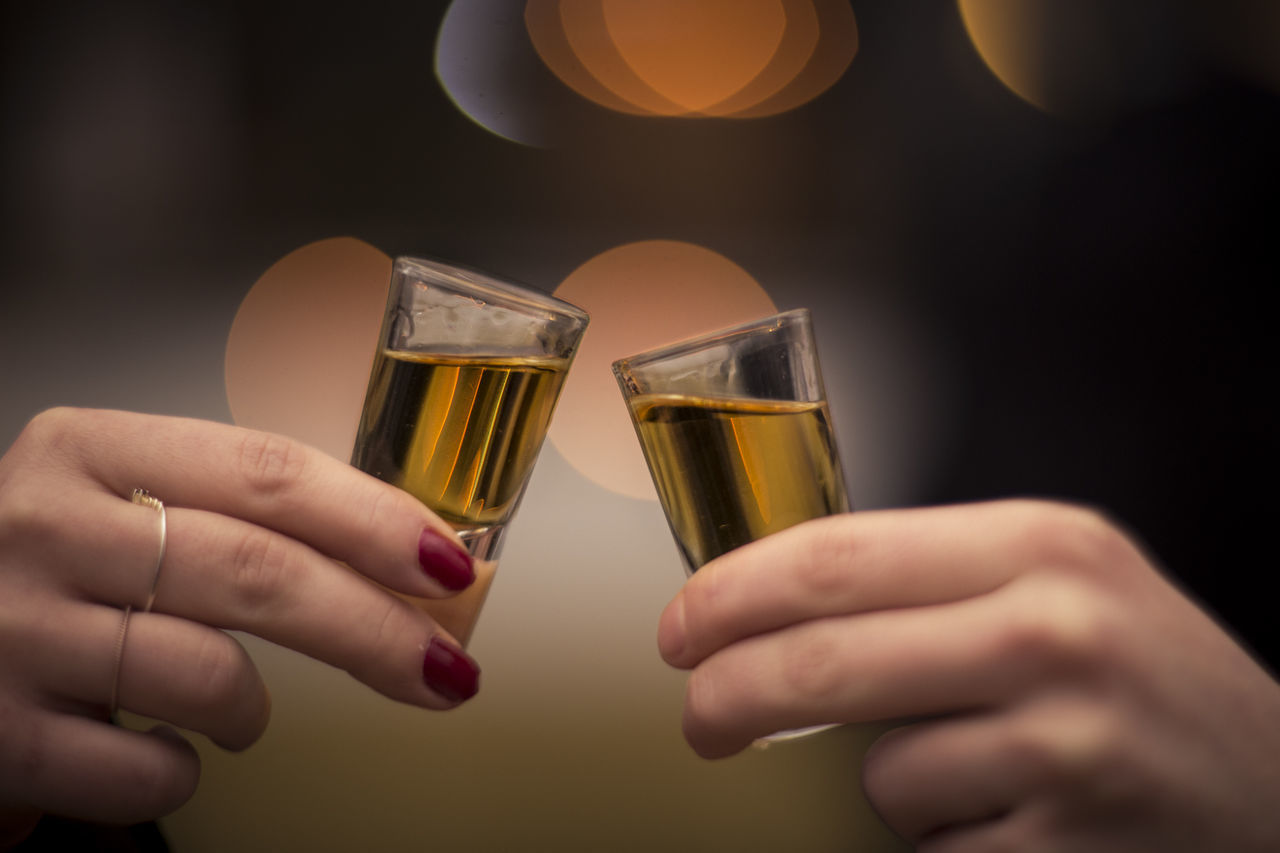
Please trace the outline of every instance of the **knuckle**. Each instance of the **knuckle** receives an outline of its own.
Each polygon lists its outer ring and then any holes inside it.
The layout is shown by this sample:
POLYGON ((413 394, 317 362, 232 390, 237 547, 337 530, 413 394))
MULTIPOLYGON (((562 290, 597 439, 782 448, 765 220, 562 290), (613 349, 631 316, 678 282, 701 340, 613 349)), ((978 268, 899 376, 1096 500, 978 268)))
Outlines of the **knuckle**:
POLYGON ((383 652, 402 645, 407 631, 416 620, 412 612, 398 599, 388 597, 385 602, 383 612, 378 620, 372 645, 375 659, 384 659, 383 652))
POLYGON ((1021 533, 1032 560, 1038 566, 1074 574, 1094 573, 1110 570, 1130 555, 1132 550, 1128 540, 1108 517, 1098 510, 1084 506, 1028 502, 1021 533))
POLYGON ((234 588, 242 603, 253 610, 277 599, 290 588, 290 578, 293 572, 288 550, 280 536, 269 531, 255 528, 245 533, 235 551, 233 560, 234 578, 234 588))
POLYGON ((300 480, 306 466, 306 450, 302 445, 284 436, 256 431, 247 431, 242 437, 239 452, 240 467, 248 488, 255 493, 267 496, 277 496, 286 491, 300 480))
MULTIPOLYGON (((390 486, 373 489, 367 499, 355 502, 365 507, 365 529, 373 531, 386 529, 388 517, 392 516, 400 510, 402 500, 408 497, 408 493, 390 486)), ((385 485, 378 482, 378 486, 385 485)))
POLYGON ((795 562, 795 582, 812 596, 820 600, 844 596, 853 576, 848 568, 859 563, 858 554, 863 548, 861 540, 848 525, 827 523, 828 519, 823 519, 812 527, 817 532, 806 540, 807 546, 801 553, 801 558, 795 562))
POLYGON ((39 462, 79 455, 82 451, 80 438, 81 422, 90 413, 70 408, 54 408, 38 413, 26 424, 12 444, 9 452, 0 457, 0 489, 10 492, 23 490, 6 488, 15 477, 28 473, 32 462, 39 462))
MULTIPOLYGON (((417 695, 421 684, 405 676, 405 682, 400 689, 382 685, 388 663, 402 660, 408 644, 406 638, 417 632, 418 612, 399 599, 387 595, 382 613, 376 613, 365 623, 372 626, 367 641, 345 666, 348 673, 362 682, 396 693, 396 697, 417 695)), ((400 668, 396 668, 396 673, 401 675, 400 668)))
POLYGON ((34 416, 20 434, 20 440, 33 443, 42 448, 56 447, 75 440, 79 433, 78 426, 87 415, 87 411, 66 407, 55 407, 41 412, 34 416))
POLYGON ((1116 756, 1124 747, 1124 740, 1112 716, 1097 707, 1078 701, 1051 706, 1034 716, 1032 723, 1013 728, 1008 746, 1013 758, 1031 771, 1029 777, 1044 789, 1081 792, 1094 789, 1096 781, 1105 776, 1114 781, 1116 776, 1112 771, 1116 756))
POLYGON ((781 680, 789 696, 801 697, 807 704, 837 695, 842 690, 843 676, 840 664, 840 646, 838 641, 824 631, 810 631, 789 641, 781 673, 781 680))
POLYGON ((1023 582, 1021 593, 1025 599, 1010 609, 1011 615, 998 635, 997 659, 1011 659, 1022 663, 1021 669, 1031 675, 1061 675, 1069 672, 1098 674, 1109 668, 1103 665, 1122 647, 1119 641, 1121 627, 1102 598, 1088 585, 1072 580, 1048 580, 1041 578, 1035 583, 1023 582))
POLYGON ((19 489, 5 489, 0 496, 0 542, 15 549, 22 543, 42 545, 58 539, 58 524, 65 520, 53 506, 37 490, 19 489))

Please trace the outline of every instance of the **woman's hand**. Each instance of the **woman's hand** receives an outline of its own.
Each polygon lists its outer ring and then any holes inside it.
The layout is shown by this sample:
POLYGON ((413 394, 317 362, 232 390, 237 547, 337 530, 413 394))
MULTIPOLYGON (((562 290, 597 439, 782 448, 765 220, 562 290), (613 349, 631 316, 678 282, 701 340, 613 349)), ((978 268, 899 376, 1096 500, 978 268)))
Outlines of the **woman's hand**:
POLYGON ((862 775, 868 798, 893 830, 926 851, 1280 850, 1280 685, 1214 623, 1159 575, 1130 539, 1092 511, 1042 502, 1014 501, 931 509, 857 513, 809 522, 727 554, 698 571, 661 616, 658 645, 667 662, 690 670, 683 729, 691 746, 704 757, 729 756, 770 732, 829 722, 906 721, 879 740, 866 757, 862 775))
POLYGON ((213 423, 117 412, 62 409, 35 417, 0 462, 0 844, 25 833, 42 811, 107 823, 132 823, 167 814, 191 797, 200 765, 194 749, 169 726, 142 733, 108 723, 112 695, 121 708, 202 733, 226 749, 244 749, 261 737, 269 716, 268 690, 244 649, 221 628, 247 631, 339 667, 392 699, 433 709, 450 708, 477 692, 479 668, 426 614, 371 582, 414 596, 442 598, 466 587, 475 578, 471 560, 449 527, 412 497, 323 454, 285 438, 213 423), (130 502, 134 488, 144 488, 164 502, 165 545, 157 575, 162 520, 158 508, 130 502), (154 583, 154 605, 145 610, 154 583))

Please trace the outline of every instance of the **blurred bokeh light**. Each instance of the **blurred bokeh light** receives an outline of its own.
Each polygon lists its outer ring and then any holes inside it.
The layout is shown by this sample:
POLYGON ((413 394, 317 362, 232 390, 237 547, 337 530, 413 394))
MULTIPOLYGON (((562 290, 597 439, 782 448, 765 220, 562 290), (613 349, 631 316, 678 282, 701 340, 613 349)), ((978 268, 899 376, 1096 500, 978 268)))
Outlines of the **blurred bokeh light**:
POLYGON ((509 0, 468 0, 452 3, 443 17, 435 46, 435 71, 442 88, 459 110, 482 128, 516 143, 541 146, 549 144, 555 137, 555 111, 549 108, 549 92, 536 86, 540 62, 530 46, 525 32, 520 5, 509 0))
POLYGON ((743 268, 717 252, 691 244, 668 240, 649 240, 616 247, 592 258, 573 271, 556 290, 556 295, 588 310, 592 321, 562 394, 549 436, 558 451, 581 473, 598 484, 625 496, 656 500, 656 494, 610 365, 614 360, 693 335, 777 312, 768 294, 743 268))
POLYGON ((243 300, 228 335, 225 364, 227 397, 234 420, 241 425, 292 436, 345 461, 349 458, 378 335, 391 271, 391 257, 356 238, 334 238, 311 243, 288 254, 264 273, 243 300))
POLYGON ((780 0, 649 0, 643 4, 627 0, 604 0, 598 4, 562 4, 561 21, 579 59, 604 85, 636 104, 658 113, 665 112, 661 104, 645 104, 646 92, 656 92, 680 114, 705 110, 741 89, 767 66, 782 40, 786 20, 780 0), (633 75, 616 80, 608 76, 617 64, 602 60, 616 57, 644 86, 627 89, 633 75), (599 17, 577 13, 598 7, 599 17))
POLYGON ((851 6, 844 0, 665 0, 640 3, 633 0, 527 0, 525 18, 532 43, 545 63, 565 84, 584 97, 610 109, 644 115, 748 117, 784 112, 816 97, 843 75, 857 50, 857 29, 851 6))
POLYGON ((522 20, 517 6, 504 0, 470 0, 448 6, 436 44, 436 75, 454 104, 477 124, 508 140, 546 146, 567 133, 562 96, 570 91, 591 104, 631 115, 750 118, 782 113, 807 103, 828 89, 845 73, 858 49, 858 28, 849 0, 527 0, 522 20), (558 82, 560 92, 548 86, 544 77, 558 82))
POLYGON ((1280 14, 1276 3, 1253 0, 1199 6, 1150 0, 1116 3, 1105 0, 1076 0, 1067 4, 1050 0, 958 0, 959 13, 973 45, 993 74, 1018 97, 1044 111, 1060 117, 1102 119, 1167 102, 1202 85, 1205 69, 1214 65, 1231 67, 1279 82, 1276 47, 1280 47, 1280 14))

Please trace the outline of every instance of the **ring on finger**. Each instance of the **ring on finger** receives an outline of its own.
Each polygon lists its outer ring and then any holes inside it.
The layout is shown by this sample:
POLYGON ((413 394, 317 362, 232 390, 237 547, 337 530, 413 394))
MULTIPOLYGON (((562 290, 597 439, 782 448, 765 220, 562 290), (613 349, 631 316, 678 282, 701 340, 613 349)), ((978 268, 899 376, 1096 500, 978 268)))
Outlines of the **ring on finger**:
POLYGON ((165 556, 167 532, 167 521, 164 503, 150 494, 146 489, 136 488, 132 492, 131 501, 135 504, 151 507, 158 512, 159 522, 159 547, 149 591, 141 611, 148 612, 152 609, 156 596, 161 567, 165 556))
MULTIPOLYGON (((144 489, 135 488, 131 495, 131 502, 138 505, 149 507, 157 511, 159 519, 159 544, 158 553, 152 573, 150 587, 140 612, 149 612, 154 605, 161 568, 165 555, 167 535, 167 519, 164 503, 144 489)), ((113 721, 117 718, 119 707, 119 682, 125 643, 133 610, 133 604, 127 604, 124 608, 114 647, 113 667, 109 705, 109 718, 113 721)))
POLYGON ((110 698, 108 708, 109 720, 115 722, 119 708, 119 682, 125 642, 133 607, 127 604, 124 609, 122 619, 117 633, 114 651, 114 658, 110 698))

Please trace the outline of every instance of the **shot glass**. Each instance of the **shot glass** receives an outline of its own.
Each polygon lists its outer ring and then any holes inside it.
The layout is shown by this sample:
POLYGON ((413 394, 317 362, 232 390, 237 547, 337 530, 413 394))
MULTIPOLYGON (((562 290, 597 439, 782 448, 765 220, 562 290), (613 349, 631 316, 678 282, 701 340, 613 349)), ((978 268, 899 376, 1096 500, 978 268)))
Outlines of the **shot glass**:
POLYGON ((421 603, 464 643, 473 628, 501 551, 505 532, 515 514, 544 439, 563 383, 590 318, 582 309, 544 293, 484 273, 432 260, 404 257, 395 259, 385 313, 352 455, 352 465, 414 495, 453 526, 477 562, 478 581, 471 590, 447 602, 421 603))
MULTIPOLYGON (((613 370, 629 410, 662 507, 689 575, 709 561, 733 549, 806 520, 848 511, 850 507, 826 398, 808 309, 798 309, 701 336, 613 362, 613 370)), ((832 727, 827 725, 771 735, 766 742, 796 737, 832 727)))

